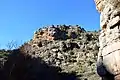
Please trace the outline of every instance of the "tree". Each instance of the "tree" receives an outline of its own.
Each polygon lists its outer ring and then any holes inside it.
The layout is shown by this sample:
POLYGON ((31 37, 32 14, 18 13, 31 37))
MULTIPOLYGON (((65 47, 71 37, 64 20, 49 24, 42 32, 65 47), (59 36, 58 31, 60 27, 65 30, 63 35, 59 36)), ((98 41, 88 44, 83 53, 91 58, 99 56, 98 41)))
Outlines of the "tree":
POLYGON ((17 42, 18 41, 13 41, 13 40, 7 43, 9 44, 5 45, 8 47, 6 48, 10 50, 18 48, 19 46, 17 42))

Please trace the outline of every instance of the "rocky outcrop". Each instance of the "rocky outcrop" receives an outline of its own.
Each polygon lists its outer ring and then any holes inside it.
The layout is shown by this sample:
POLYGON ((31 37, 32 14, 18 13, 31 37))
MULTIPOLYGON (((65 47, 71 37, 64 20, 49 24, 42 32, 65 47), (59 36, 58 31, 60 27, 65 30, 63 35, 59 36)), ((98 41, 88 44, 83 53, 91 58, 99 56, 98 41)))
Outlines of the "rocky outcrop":
POLYGON ((6 59, 1 67, 0 72, 0 79, 3 80, 100 80, 99 76, 96 73, 96 67, 97 55, 99 47, 98 40, 99 32, 95 31, 86 31, 82 28, 78 26, 69 26, 63 25, 58 27, 56 26, 48 27, 41 29, 38 30, 35 34, 32 40, 25 43, 18 49, 16 50, 10 51, 7 59, 6 59), (51 36, 55 38, 52 40, 45 37, 47 34, 45 33, 50 33, 49 30, 55 33, 55 34, 51 36), (39 34, 42 30, 43 34, 39 34), (63 34, 65 35, 60 35, 63 34), (2 74, 2 79, 1 77, 2 74))
MULTIPOLYGON (((83 29, 83 28, 76 26, 67 26, 63 25, 65 26, 53 27, 44 28, 44 30, 47 30, 52 29, 54 31, 55 35, 53 35, 54 39, 53 40, 49 40, 45 38, 43 39, 39 38, 35 36, 33 37, 35 38, 28 42, 28 43, 32 48, 25 52, 31 53, 33 57, 39 57, 49 65, 54 66, 60 67, 62 70, 62 72, 71 73, 76 73, 76 74, 80 80, 88 79, 89 80, 99 80, 99 78, 97 74, 96 73, 96 64, 98 49, 99 49, 98 38, 99 33, 97 32, 88 32, 83 29), (64 35, 60 35, 63 34, 64 32, 64 35), (60 33, 62 34, 59 34, 60 33)), ((25 45, 23 45, 24 48, 22 49, 25 49, 25 45)), ((41 32, 39 31, 37 31, 37 33, 41 32)), ((35 34, 35 35, 39 35, 40 34, 35 34)), ((40 30, 42 31, 43 29, 40 30)))
POLYGON ((78 25, 74 26, 68 25, 70 26, 64 25, 56 25, 58 26, 53 25, 52 26, 46 27, 45 26, 42 30, 41 28, 37 31, 35 33, 33 39, 34 41, 36 38, 37 41, 44 40, 66 40, 68 38, 77 38, 77 34, 79 34, 79 32, 85 32, 84 28, 82 28, 79 26, 78 25))
POLYGON ((100 18, 100 23, 101 21, 100 26, 102 29, 109 29, 110 27, 110 29, 116 26, 117 23, 118 25, 120 18, 119 20, 120 8, 120 1, 118 0, 95 0, 97 7, 98 11, 101 13, 100 18))
POLYGON ((120 1, 118 0, 95 0, 97 8, 100 13, 100 26, 102 30, 101 30, 99 38, 100 46, 99 52, 98 55, 98 66, 99 64, 98 69, 99 67, 98 72, 98 74, 103 76, 104 75, 104 77, 107 73, 104 74, 103 71, 105 70, 99 68, 104 68, 100 66, 100 64, 104 66, 107 71, 108 72, 114 76, 120 74, 120 62, 119 64, 120 60, 120 1))

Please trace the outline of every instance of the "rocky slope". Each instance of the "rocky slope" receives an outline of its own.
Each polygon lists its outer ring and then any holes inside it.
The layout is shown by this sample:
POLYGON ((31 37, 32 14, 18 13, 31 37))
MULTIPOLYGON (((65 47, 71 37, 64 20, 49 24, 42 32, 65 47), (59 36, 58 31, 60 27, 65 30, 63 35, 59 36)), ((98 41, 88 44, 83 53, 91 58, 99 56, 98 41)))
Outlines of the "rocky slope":
MULTIPOLYGON (((68 25, 70 26, 63 25, 59 25, 55 26, 53 25, 50 27, 46 27, 35 32, 33 39, 26 43, 21 46, 18 51, 21 51, 18 53, 23 53, 23 55, 28 55, 32 57, 30 58, 39 58, 46 63, 46 64, 50 66, 59 67, 60 69, 59 73, 74 73, 75 75, 78 79, 64 79, 67 80, 98 80, 100 79, 96 72, 96 64, 97 56, 99 48, 98 40, 99 32, 95 31, 85 31, 85 29, 77 25, 75 26, 68 25)), ((55 80, 59 80, 57 79, 52 79, 55 80)), ((31 63, 30 60, 29 63, 31 63)), ((11 63, 14 64, 14 63, 15 62, 11 63)), ((8 61, 9 63, 9 58, 8 61)), ((21 64, 22 66, 22 61, 21 64)), ((37 80, 36 78, 35 80, 37 80)))

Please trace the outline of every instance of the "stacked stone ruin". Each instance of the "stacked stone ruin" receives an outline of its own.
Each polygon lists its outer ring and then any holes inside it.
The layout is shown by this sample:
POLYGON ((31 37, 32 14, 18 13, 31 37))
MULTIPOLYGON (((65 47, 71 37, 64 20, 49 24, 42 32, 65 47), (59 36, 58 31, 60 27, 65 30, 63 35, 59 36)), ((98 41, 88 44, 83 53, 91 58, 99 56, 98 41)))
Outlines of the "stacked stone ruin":
POLYGON ((101 32, 99 38, 100 47, 98 55, 97 65, 98 69, 98 74, 102 77, 104 77, 107 73, 101 68, 106 68, 104 69, 115 77, 115 80, 120 80, 120 79, 120 78, 118 77, 116 76, 120 75, 120 0, 95 0, 95 1, 97 8, 97 9, 100 13, 100 22, 101 32), (104 65, 101 67, 99 66, 104 65), (118 79, 116 78, 119 78, 119 79, 118 79))

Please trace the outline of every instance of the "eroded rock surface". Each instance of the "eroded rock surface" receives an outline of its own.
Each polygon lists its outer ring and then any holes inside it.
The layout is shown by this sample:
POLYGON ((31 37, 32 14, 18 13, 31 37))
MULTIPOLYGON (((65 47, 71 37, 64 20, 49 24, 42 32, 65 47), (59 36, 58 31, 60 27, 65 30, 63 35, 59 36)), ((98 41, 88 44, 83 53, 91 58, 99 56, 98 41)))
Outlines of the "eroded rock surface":
MULTIPOLYGON (((70 72, 76 73, 80 80, 86 80, 84 79, 93 80, 99 80, 99 78, 97 74, 96 73, 96 64, 98 49, 99 49, 98 38, 99 33, 94 31, 92 32, 86 31, 82 28, 77 26, 67 26, 63 25, 65 26, 54 27, 50 27, 43 29, 46 30, 52 29, 54 31, 55 35, 51 36, 54 37, 53 40, 49 40, 43 37, 36 37, 36 35, 39 36, 39 34, 42 30, 37 32, 34 37, 34 39, 27 43, 32 46, 32 54, 34 54, 33 57, 40 57, 48 64, 54 66, 60 67, 62 70, 62 72, 72 73, 70 72), (61 35, 58 33, 65 33, 65 35, 61 35), (56 35, 58 36, 55 36, 56 35)), ((27 52, 30 53, 31 53, 29 49, 27 52)), ((22 46, 25 47, 25 45, 22 46)))
MULTIPOLYGON (((100 26, 102 30, 101 31, 99 38, 100 47, 98 57, 98 64, 100 61, 102 57, 102 60, 103 64, 101 65, 104 65, 109 73, 113 75, 116 75, 120 73, 120 62, 119 64, 120 60, 120 1, 118 0, 95 0, 97 8, 100 13, 100 26)), ((102 76, 102 73, 101 74, 102 76)))
POLYGON ((28 42, 23 44, 19 49, 11 51, 9 55, 7 55, 1 56, 4 51, 2 52, 1 50, 0 60, 1 64, 0 65, 0 79, 3 80, 100 80, 100 78, 97 74, 96 71, 96 67, 97 55, 99 47, 98 40, 99 32, 95 31, 86 31, 82 28, 78 26, 67 26, 67 28, 64 24, 64 26, 54 27, 48 27, 37 31, 32 40, 28 42), (58 31, 58 33, 55 32, 55 35, 53 35, 54 39, 52 40, 48 40, 50 39, 46 38, 47 34, 43 31, 45 31, 48 33, 47 28, 52 29, 51 31, 56 31, 56 28, 58 31), (46 34, 44 36, 39 33, 42 31, 45 33, 42 34, 46 34), (65 33, 65 35, 63 35, 57 34, 60 33, 65 33), (62 37, 57 37, 60 35, 62 37), (1 59, 5 59, 6 60, 1 60, 1 59), (6 57, 8 58, 3 58, 6 57))
POLYGON ((78 25, 74 26, 68 25, 70 26, 64 25, 57 25, 55 26, 54 25, 40 29, 39 30, 35 32, 33 39, 34 41, 36 38, 37 41, 44 40, 65 40, 69 38, 77 38, 77 35, 81 32, 85 32, 84 28, 82 28, 79 26, 78 25))

